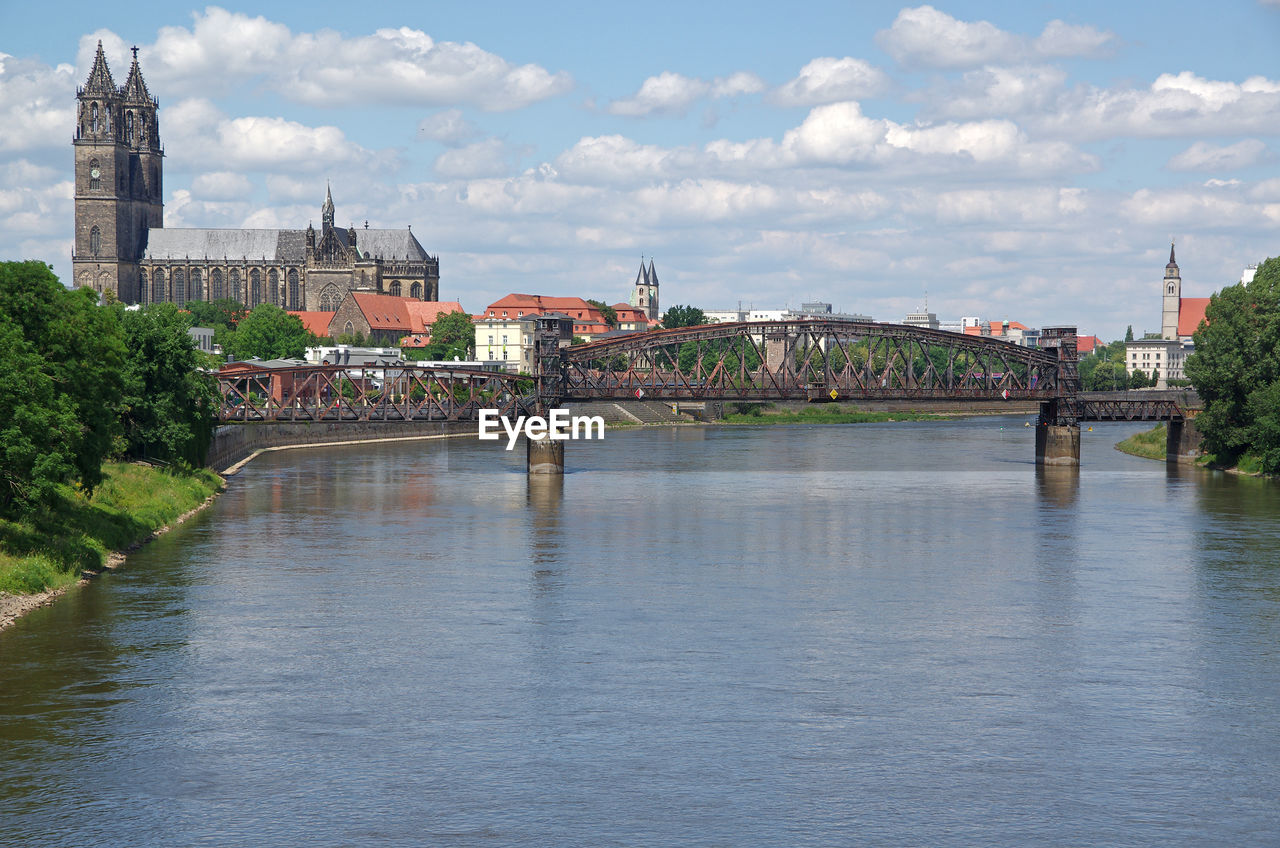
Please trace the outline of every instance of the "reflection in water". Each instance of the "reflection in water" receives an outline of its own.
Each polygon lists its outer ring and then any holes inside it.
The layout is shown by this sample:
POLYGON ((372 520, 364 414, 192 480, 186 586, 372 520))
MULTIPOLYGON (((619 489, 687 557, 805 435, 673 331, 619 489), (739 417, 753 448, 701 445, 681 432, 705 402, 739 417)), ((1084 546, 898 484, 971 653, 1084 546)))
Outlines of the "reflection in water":
POLYGON ((1082 469, 1036 469, 1021 418, 877 425, 610 430, 607 443, 571 445, 568 475, 528 477, 521 453, 463 440, 284 452, 255 459, 209 511, 131 557, 127 566, 0 635, 0 844, 690 844, 1270 844, 1280 841, 1274 798, 1280 794, 1280 652, 1280 501, 1273 486, 1091 450, 1082 469))

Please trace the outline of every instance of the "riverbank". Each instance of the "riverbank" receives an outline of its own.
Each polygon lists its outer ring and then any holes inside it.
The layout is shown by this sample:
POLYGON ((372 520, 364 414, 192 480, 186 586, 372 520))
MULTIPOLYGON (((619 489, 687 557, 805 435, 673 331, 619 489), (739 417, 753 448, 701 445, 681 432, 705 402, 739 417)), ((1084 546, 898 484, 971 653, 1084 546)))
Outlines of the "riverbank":
POLYGON ((1152 430, 1135 434, 1117 443, 1114 447, 1121 452, 1138 457, 1162 461, 1166 460, 1167 444, 1167 433, 1165 424, 1158 424, 1152 430))
POLYGON ((871 411, 855 407, 835 404, 808 405, 797 408, 776 408, 771 405, 743 405, 742 411, 728 413, 717 423, 739 425, 830 424, 873 423, 903 421, 943 420, 951 416, 912 410, 890 411, 871 411))
POLYGON ((18 521, 0 520, 0 631, 28 611, 47 604, 74 586, 121 564, 129 551, 178 524, 207 505, 222 490, 222 479, 207 468, 188 473, 175 473, 145 465, 113 462, 104 468, 105 477, 90 499, 67 486, 54 506, 18 521))

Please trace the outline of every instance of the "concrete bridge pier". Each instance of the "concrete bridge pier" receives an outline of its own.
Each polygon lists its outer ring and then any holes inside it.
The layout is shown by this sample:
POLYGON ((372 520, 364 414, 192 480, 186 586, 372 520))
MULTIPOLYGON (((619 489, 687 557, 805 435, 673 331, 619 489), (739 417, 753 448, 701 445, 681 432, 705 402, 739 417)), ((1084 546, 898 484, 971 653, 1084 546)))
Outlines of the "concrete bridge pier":
POLYGON ((1194 460, 1200 453, 1203 438, 1195 423, 1194 419, 1183 419, 1181 420, 1170 420, 1167 425, 1166 458, 1167 462, 1189 462, 1194 460))
POLYGON ((1057 425, 1040 422, 1036 428, 1036 464, 1040 466, 1080 466, 1080 425, 1057 425))
POLYGON ((565 442, 560 440, 552 440, 549 436, 538 439, 527 438, 527 473, 531 475, 562 475, 564 471, 564 454, 565 442))

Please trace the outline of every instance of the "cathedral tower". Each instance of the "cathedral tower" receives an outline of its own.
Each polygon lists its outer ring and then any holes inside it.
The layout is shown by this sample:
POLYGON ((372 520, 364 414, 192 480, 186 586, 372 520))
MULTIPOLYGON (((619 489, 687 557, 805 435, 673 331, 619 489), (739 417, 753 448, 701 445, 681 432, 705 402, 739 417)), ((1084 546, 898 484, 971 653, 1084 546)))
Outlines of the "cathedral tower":
POLYGON ((77 91, 77 124, 73 142, 75 179, 75 242, 72 273, 77 286, 112 292, 126 302, 137 302, 139 287, 139 261, 146 250, 149 229, 163 227, 162 158, 157 119, 158 102, 150 96, 137 61, 137 49, 133 48, 133 62, 124 87, 116 88, 100 41, 87 83, 77 91))
POLYGON ((662 316, 659 307, 658 279, 652 258, 647 270, 642 260, 641 265, 629 301, 631 306, 644 310, 649 320, 657 320, 662 316))
POLYGON ((1181 286, 1180 271, 1175 259, 1174 246, 1171 242, 1171 248, 1169 261, 1166 266, 1162 287, 1163 298, 1162 329, 1161 338, 1168 340, 1178 339, 1178 329, 1181 295, 1181 286))

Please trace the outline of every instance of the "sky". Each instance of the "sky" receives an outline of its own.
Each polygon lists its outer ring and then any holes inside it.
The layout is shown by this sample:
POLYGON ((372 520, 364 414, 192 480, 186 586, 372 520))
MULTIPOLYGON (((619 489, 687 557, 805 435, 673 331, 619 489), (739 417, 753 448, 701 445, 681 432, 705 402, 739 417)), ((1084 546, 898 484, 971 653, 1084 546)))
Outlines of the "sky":
POLYGON ((1042 326, 1069 324, 1108 339, 1160 329, 1161 278, 1173 239, 1187 296, 1205 296, 1238 280, 1244 267, 1280 252, 1280 0, 1201 2, 964 2, 915 5, 846 2, 428 3, 261 2, 188 7, 166 2, 31 4, 0 0, 0 259, 42 259, 69 280, 73 219, 71 143, 76 87, 84 84, 99 39, 118 85, 125 81, 134 45, 151 94, 159 99, 166 227, 302 228, 317 223, 328 181, 340 226, 409 227, 441 266, 440 296, 476 312, 510 291, 625 301, 642 259, 655 263, 663 306, 781 308, 815 300, 891 322, 925 305, 944 320, 970 316, 1042 326))

